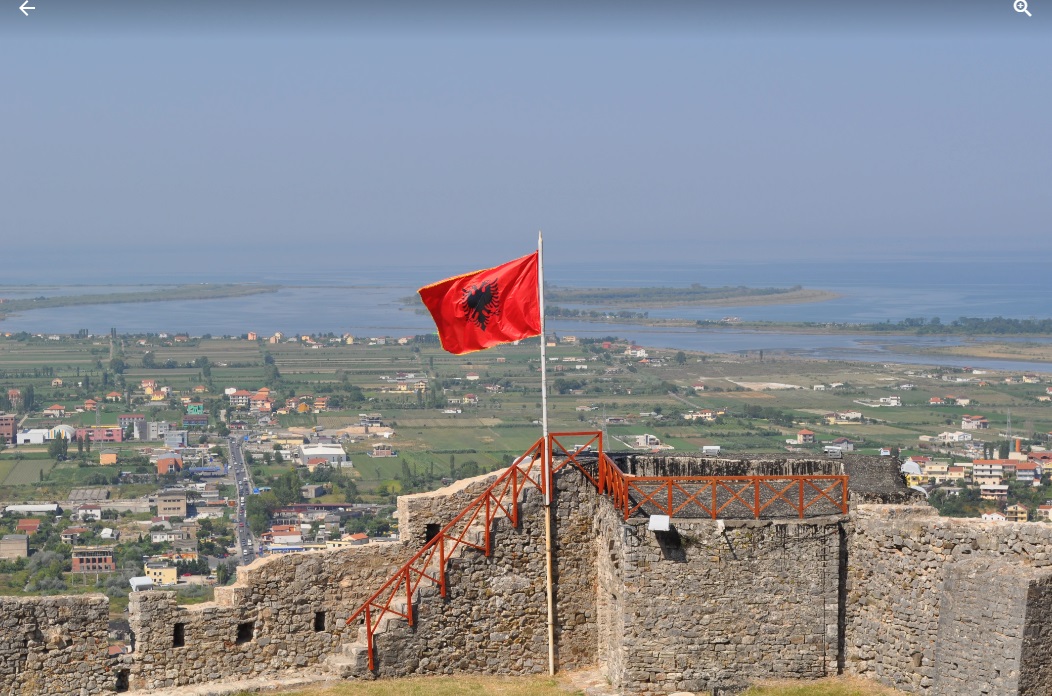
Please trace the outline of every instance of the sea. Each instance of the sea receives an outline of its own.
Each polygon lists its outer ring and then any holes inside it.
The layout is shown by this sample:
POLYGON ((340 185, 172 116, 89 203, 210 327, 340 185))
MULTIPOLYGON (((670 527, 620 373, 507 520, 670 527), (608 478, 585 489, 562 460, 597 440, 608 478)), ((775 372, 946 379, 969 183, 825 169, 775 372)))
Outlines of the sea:
MULTIPOLYGON (((225 299, 115 304, 42 309, 11 316, 0 322, 0 331, 43 333, 108 333, 111 327, 122 333, 182 333, 215 335, 332 333, 359 336, 404 336, 434 331, 430 318, 402 302, 423 285, 473 269, 436 266, 362 265, 334 271, 283 266, 265 269, 210 271, 153 268, 123 272, 112 282, 101 282, 97 271, 63 272, 59 281, 40 282, 41 275, 28 268, 9 268, 0 284, 0 297, 11 298, 149 290, 169 284, 204 283, 253 283, 282 285, 277 292, 225 299)), ((803 287, 835 292, 838 298, 822 302, 731 307, 674 307, 648 310, 650 317, 717 319, 732 316, 747 320, 865 323, 939 317, 944 323, 960 317, 1046 318, 1052 315, 1052 274, 1043 260, 930 260, 899 261, 777 261, 742 263, 640 263, 588 264, 546 263, 545 278, 549 285, 579 287, 691 286, 803 287)), ((657 328, 628 324, 603 324, 569 320, 549 320, 548 331, 582 337, 618 336, 648 347, 727 353, 768 352, 823 359, 1052 372, 1050 363, 915 354, 917 348, 992 340, 986 337, 817 334, 725 328, 657 328)), ((1052 339, 1026 336, 1020 342, 1049 343, 1052 339)))

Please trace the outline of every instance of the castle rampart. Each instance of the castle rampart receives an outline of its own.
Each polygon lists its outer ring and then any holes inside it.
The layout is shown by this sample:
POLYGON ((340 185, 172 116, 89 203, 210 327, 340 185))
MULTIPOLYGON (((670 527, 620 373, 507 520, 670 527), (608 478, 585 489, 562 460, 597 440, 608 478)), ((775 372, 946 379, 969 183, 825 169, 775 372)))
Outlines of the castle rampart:
MULTIPOLYGON (((557 475, 554 502, 556 661, 560 670, 596 665, 626 694, 653 695, 685 690, 731 692, 760 677, 814 678, 848 671, 918 694, 1052 694, 1052 538, 1052 525, 995 523, 939 518, 925 504, 855 504, 850 515, 811 516, 805 519, 735 519, 673 518, 668 532, 649 530, 646 516, 625 518, 578 470, 568 466, 557 475)), ((494 479, 495 474, 457 485, 456 490, 399 499, 402 544, 378 544, 264 559, 240 570, 236 585, 217 589, 215 603, 181 607, 170 592, 133 593, 129 609, 135 651, 115 659, 106 655, 107 600, 103 597, 0 598, 0 693, 97 694, 126 689, 145 690, 306 670, 371 679, 361 657, 359 627, 346 619, 406 560, 494 479)), ((492 555, 463 547, 448 563, 448 597, 442 598, 435 586, 422 586, 414 600, 412 627, 403 619, 388 620, 375 637, 376 676, 470 672, 506 674, 544 673, 547 669, 543 507, 540 491, 529 486, 522 494, 520 525, 498 516, 491 529, 492 555)), ((873 460, 851 477, 852 500, 914 501, 889 460, 873 460)), ((840 463, 763 460, 738 465, 742 474, 830 474, 840 463)), ((662 472, 660 458, 636 458, 624 464, 642 475, 662 472)), ((720 468, 711 459, 674 463, 685 476, 720 468)), ((864 466, 845 457, 845 470, 864 466)))

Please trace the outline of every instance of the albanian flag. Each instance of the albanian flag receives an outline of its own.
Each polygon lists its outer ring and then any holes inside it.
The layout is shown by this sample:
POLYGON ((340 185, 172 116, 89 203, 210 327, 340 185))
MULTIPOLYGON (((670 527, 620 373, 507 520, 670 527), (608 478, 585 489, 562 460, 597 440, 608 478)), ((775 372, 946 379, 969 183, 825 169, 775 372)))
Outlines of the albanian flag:
POLYGON ((454 354, 463 354, 541 334, 538 277, 538 251, 526 256, 496 267, 447 279, 420 289, 419 295, 435 321, 443 348, 454 354))

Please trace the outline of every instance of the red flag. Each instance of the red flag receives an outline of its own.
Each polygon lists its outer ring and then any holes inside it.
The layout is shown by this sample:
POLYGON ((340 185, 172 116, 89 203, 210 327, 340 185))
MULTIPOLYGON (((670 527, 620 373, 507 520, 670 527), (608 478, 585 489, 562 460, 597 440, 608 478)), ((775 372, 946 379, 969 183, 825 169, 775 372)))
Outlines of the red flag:
POLYGON ((467 353, 541 334, 538 286, 538 251, 500 266, 447 279, 420 289, 419 295, 435 321, 443 348, 447 351, 456 354, 467 353))

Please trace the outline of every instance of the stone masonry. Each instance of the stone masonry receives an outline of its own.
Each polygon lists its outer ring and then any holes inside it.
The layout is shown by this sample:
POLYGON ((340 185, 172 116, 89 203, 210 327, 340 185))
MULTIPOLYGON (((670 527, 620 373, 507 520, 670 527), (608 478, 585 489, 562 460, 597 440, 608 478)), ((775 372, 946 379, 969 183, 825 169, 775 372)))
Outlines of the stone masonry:
MULTIPOLYGON (((557 475, 553 509, 556 658, 558 670, 597 666, 623 694, 652 696, 676 691, 734 693, 756 678, 812 678, 847 672, 920 694, 1046 695, 1052 692, 1052 525, 985 522, 940 518, 905 487, 893 461, 844 457, 853 503, 851 513, 796 519, 736 519, 674 518, 668 532, 649 531, 645 515, 625 520, 578 470, 567 467, 557 475)), ((241 570, 233 587, 217 588, 214 603, 178 607, 171 592, 134 593, 128 610, 135 650, 117 658, 106 657, 106 597, 0 598, 0 694, 92 695, 122 690, 158 690, 240 677, 262 679, 309 669, 351 678, 468 672, 522 674, 547 672, 543 500, 535 488, 522 493, 520 526, 500 516, 490 530, 493 554, 463 548, 448 562, 448 597, 424 584, 414 599, 414 626, 401 619, 387 620, 376 638, 376 675, 364 668, 361 630, 345 621, 390 575, 493 480, 492 474, 438 492, 399 499, 402 544, 377 544, 262 559, 241 570)), ((840 461, 726 460, 733 472, 839 473, 840 461)), ((639 457, 621 465, 640 474, 719 472, 722 460, 665 461, 639 457)))

